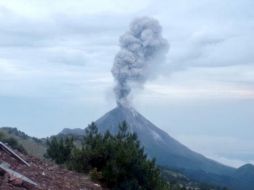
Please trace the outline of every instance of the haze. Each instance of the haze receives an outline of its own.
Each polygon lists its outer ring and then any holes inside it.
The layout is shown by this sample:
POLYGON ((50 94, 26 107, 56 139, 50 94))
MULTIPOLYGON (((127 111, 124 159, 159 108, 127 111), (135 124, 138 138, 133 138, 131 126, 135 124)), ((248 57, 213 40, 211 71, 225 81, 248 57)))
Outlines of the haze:
POLYGON ((254 40, 253 36, 254 26, 253 0, 232 1, 206 0, 202 1, 192 0, 167 1, 143 0, 136 2, 113 0, 54 1, 0 0, 0 126, 7 126, 16 127, 30 135, 44 137, 58 133, 64 128, 83 128, 114 107, 115 103, 113 91, 114 81, 110 71, 116 54, 119 50, 118 43, 119 36, 125 32, 130 22, 135 18, 143 16, 153 17, 159 21, 163 29, 163 36, 170 44, 170 50, 167 55, 166 62, 158 67, 156 77, 151 78, 133 100, 136 109, 159 127, 166 131, 172 136, 194 150, 228 165, 239 166, 247 162, 254 163, 254 116, 254 40))

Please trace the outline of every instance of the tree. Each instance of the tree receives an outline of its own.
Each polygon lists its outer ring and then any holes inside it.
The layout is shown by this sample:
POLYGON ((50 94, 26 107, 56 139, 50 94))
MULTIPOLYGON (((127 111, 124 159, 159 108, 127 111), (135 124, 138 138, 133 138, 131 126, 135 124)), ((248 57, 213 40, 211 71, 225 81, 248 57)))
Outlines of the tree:
POLYGON ((48 145, 47 151, 45 156, 48 158, 50 158, 56 162, 58 164, 63 164, 70 160, 71 153, 74 147, 73 140, 73 138, 70 138, 68 137, 64 139, 64 138, 51 137, 53 138, 51 140, 47 140, 47 147, 48 145))
POLYGON ((48 155, 58 163, 64 163, 71 169, 81 172, 90 173, 91 178, 100 182, 111 189, 120 190, 155 190, 153 189, 160 190, 169 189, 168 185, 162 179, 160 175, 160 171, 155 164, 155 160, 150 160, 145 153, 143 146, 142 148, 136 134, 130 133, 126 122, 123 122, 119 127, 117 134, 113 135, 108 131, 104 134, 100 134, 95 124, 93 122, 85 131, 85 135, 81 147, 75 147, 72 142, 70 147, 67 142, 60 139, 60 141, 53 137, 49 143, 48 155), (67 146, 70 148, 65 155, 63 153, 67 146))

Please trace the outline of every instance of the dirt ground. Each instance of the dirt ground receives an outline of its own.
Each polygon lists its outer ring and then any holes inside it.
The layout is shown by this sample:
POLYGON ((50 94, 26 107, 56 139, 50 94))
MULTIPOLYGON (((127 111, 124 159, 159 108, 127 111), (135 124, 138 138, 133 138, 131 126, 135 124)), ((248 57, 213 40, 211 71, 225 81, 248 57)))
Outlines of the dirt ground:
POLYGON ((91 181, 87 175, 82 174, 74 172, 67 170, 45 160, 40 160, 34 157, 30 156, 23 155, 20 153, 17 154, 19 155, 30 164, 30 168, 19 161, 15 159, 10 155, 0 149, 0 162, 6 162, 10 165, 10 169, 11 169, 27 177, 39 185, 35 186, 28 183, 15 178, 15 179, 2 170, 0 168, 0 190, 104 190, 100 185, 95 183, 91 181))

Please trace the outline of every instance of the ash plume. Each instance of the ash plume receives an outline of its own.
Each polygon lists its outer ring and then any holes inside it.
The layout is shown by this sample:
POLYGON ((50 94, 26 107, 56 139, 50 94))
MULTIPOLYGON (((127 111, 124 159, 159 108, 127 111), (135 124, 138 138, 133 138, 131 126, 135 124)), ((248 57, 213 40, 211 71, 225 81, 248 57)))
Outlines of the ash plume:
POLYGON ((144 17, 135 19, 130 25, 129 29, 126 33, 121 36, 119 40, 120 44, 120 50, 115 57, 113 67, 111 71, 116 83, 114 90, 118 106, 129 106, 130 104, 129 96, 131 92, 134 87, 142 87, 147 80, 153 73, 155 67, 161 62, 162 62, 169 48, 168 41, 161 36, 162 29, 158 21, 152 18, 144 17))

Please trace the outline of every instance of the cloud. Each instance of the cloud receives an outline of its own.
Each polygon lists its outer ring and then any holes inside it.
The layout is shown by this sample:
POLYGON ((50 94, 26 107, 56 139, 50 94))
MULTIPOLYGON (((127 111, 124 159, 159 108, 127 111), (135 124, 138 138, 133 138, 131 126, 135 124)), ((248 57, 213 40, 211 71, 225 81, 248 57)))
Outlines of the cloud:
POLYGON ((252 9, 249 7, 253 6, 253 1, 247 0, 239 2, 223 1, 209 1, 209 0, 201 2, 195 1, 182 1, 175 2, 169 1, 161 3, 154 2, 151 6, 161 12, 157 14, 166 31, 167 37, 171 45, 171 50, 168 58, 169 62, 162 70, 168 73, 185 70, 194 67, 213 67, 239 65, 253 65, 254 56, 252 52, 254 41, 252 37, 252 32, 254 28, 253 20, 254 16, 252 9))
POLYGON ((86 89, 92 84, 88 81, 98 81, 96 85, 99 86, 106 83, 98 80, 105 75, 105 68, 108 65, 104 63, 109 63, 108 67, 110 67, 115 53, 117 39, 118 35, 110 35, 118 32, 121 25, 119 17, 116 19, 120 24, 112 25, 113 19, 113 15, 104 13, 97 16, 84 14, 79 16, 75 15, 66 15, 52 12, 52 15, 42 15, 42 17, 35 17, 31 15, 22 14, 22 10, 17 7, 10 2, 6 2, 6 7, 1 7, 0 19, 1 23, 0 38, 0 84, 1 86, 0 95, 36 97, 63 97, 73 91, 73 96, 83 97, 84 91, 95 91, 86 89), (99 24, 102 17, 111 21, 99 24), (86 83, 86 88, 82 87, 83 83, 86 83), (100 76, 91 73, 102 74, 100 76))
POLYGON ((250 160, 244 161, 240 159, 232 159, 229 157, 223 157, 216 155, 210 155, 206 156, 208 157, 219 162, 223 164, 237 168, 242 166, 246 164, 247 163, 253 164, 254 166, 254 160, 250 160))
POLYGON ((176 137, 183 143, 188 146, 192 149, 198 152, 203 154, 208 157, 216 160, 225 164, 235 167, 239 167, 244 164, 249 163, 254 163, 254 153, 253 155, 254 141, 251 139, 245 139, 235 137, 225 136, 198 135, 180 135, 176 137))
POLYGON ((198 84, 184 85, 162 85, 152 84, 146 85, 147 95, 146 97, 149 99, 153 99, 161 98, 165 100, 182 99, 188 100, 189 99, 204 99, 202 100, 209 99, 229 99, 227 98, 234 99, 254 99, 254 91, 253 89, 245 88, 239 85, 235 85, 223 84, 220 83, 216 84, 206 82, 205 84, 197 85, 198 84))
MULTIPOLYGON (((168 64, 163 64, 155 71, 161 74, 161 79, 155 79, 146 86, 148 96, 152 97, 203 98, 253 98, 253 78, 252 67, 254 58, 252 53, 253 45, 252 32, 253 24, 249 22, 253 14, 248 11, 249 15, 245 20, 241 15, 236 16, 231 13, 239 6, 234 5, 226 8, 227 16, 224 12, 218 11, 221 16, 220 22, 214 22, 212 17, 213 13, 209 10, 204 11, 210 3, 212 9, 223 7, 224 3, 219 3, 215 6, 212 2, 198 3, 192 2, 192 6, 176 2, 164 2, 168 6, 162 6, 163 2, 144 1, 130 5, 123 12, 119 11, 127 4, 121 1, 114 3, 108 0, 101 2, 101 6, 91 1, 71 3, 71 10, 65 11, 70 4, 67 0, 61 3, 57 1, 48 6, 49 2, 43 2, 35 1, 27 6, 22 5, 26 1, 1 1, 0 6, 1 11, 0 16, 1 25, 0 36, 0 64, 5 68, 0 71, 0 81, 5 81, 1 86, 2 92, 17 93, 15 86, 20 84, 30 90, 28 96, 33 92, 39 91, 31 94, 43 94, 47 97, 48 89, 70 88, 70 84, 74 84, 76 80, 96 81, 97 75, 90 75, 89 72, 108 73, 108 78, 114 56, 117 51, 117 39, 127 27, 130 20, 137 15, 144 14, 152 15, 160 20, 164 29, 163 32, 171 45, 171 50, 168 56, 168 64), (197 10, 202 11, 203 16, 198 15, 197 10), (83 75, 92 78, 76 78, 83 75)), ((243 10, 247 7, 239 7, 243 10)), ((66 89, 62 91, 70 91, 66 89)))
MULTIPOLYGON (((251 29, 249 29, 249 34, 240 34, 240 33, 235 36, 232 34, 228 33, 217 35, 219 34, 199 33, 195 33, 190 37, 181 41, 180 39, 172 43, 171 54, 170 52, 169 61, 167 67, 171 67, 174 69, 171 69, 172 72, 184 70, 193 67, 220 67, 236 65, 253 65, 254 56, 252 52, 254 42, 252 38, 251 29)), ((230 30, 234 31, 234 27, 230 30)))
POLYGON ((40 1, 36 0, 32 2, 27 3, 27 0, 1 0, 0 4, 23 16, 28 17, 36 18, 38 19, 48 17, 55 13, 59 14, 72 15, 80 15, 84 14, 92 15, 100 13, 105 13, 109 12, 115 14, 130 14, 133 12, 139 11, 143 9, 150 3, 146 0, 141 0, 135 3, 131 3, 119 0, 102 0, 98 3, 97 1, 89 0, 75 0, 71 1, 65 0, 56 0, 53 2, 49 0, 40 1))
POLYGON ((254 98, 254 72, 253 74, 254 67, 250 65, 232 65, 234 66, 214 67, 211 68, 207 67, 196 67, 187 69, 180 72, 171 73, 170 77, 166 76, 162 76, 152 81, 145 85, 144 93, 142 93, 138 99, 142 101, 141 99, 144 98, 148 101, 171 101, 179 99, 180 100, 208 100, 217 99, 226 100, 230 99, 235 100, 253 100, 254 98))

